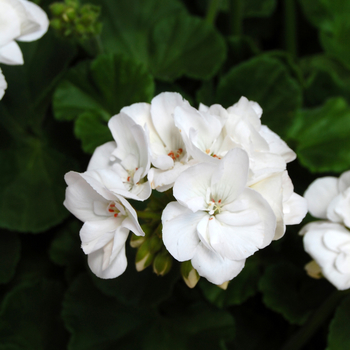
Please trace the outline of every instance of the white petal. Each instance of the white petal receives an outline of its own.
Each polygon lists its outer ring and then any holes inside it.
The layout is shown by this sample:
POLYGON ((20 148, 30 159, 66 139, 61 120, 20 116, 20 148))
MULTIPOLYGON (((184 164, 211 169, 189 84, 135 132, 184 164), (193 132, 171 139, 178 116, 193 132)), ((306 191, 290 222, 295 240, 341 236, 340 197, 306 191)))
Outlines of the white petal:
POLYGON ((175 151, 180 148, 184 148, 184 144, 181 136, 179 131, 176 127, 174 123, 174 119, 173 115, 174 109, 178 106, 185 106, 189 105, 187 101, 183 99, 181 95, 177 93, 168 92, 164 92, 154 97, 151 103, 151 115, 154 126, 159 136, 169 151, 175 151))
POLYGON ((0 101, 4 95, 5 91, 7 88, 7 83, 3 74, 2 73, 1 68, 0 71, 0 101))
POLYGON ((24 41, 33 41, 38 39, 42 37, 48 30, 49 22, 47 15, 39 6, 34 3, 30 1, 24 0, 20 0, 22 4, 25 8, 27 12, 28 18, 29 19, 36 24, 35 28, 26 28, 26 30, 22 31, 21 35, 15 40, 24 41))
POLYGON ((193 266, 197 271, 200 276, 205 277, 209 281, 214 284, 219 285, 234 278, 240 273, 244 266, 246 260, 237 261, 233 261, 223 257, 216 253, 211 250, 207 249, 204 245, 200 244, 197 249, 195 254, 191 261, 193 266))
POLYGON ((338 253, 340 252, 340 247, 345 244, 350 242, 350 232, 341 225, 337 225, 332 229, 324 230, 323 237, 323 242, 324 244, 328 249, 338 253))
POLYGON ((4 63, 10 65, 22 65, 24 62, 22 53, 17 43, 13 41, 12 41, 7 44, 1 47, 0 48, 0 63, 4 63))
POLYGON ((341 223, 343 222, 343 218, 341 214, 337 211, 342 211, 342 207, 345 205, 344 200, 343 193, 340 193, 332 199, 328 205, 327 210, 327 218, 332 221, 335 222, 341 223))
POLYGON ((337 197, 332 201, 329 207, 327 213, 327 215, 330 219, 332 209, 332 207, 336 215, 336 217, 334 218, 340 217, 342 221, 348 227, 350 227, 350 187, 343 192, 339 195, 339 200, 337 200, 337 197))
POLYGON ((172 256, 179 261, 186 261, 191 259, 195 253, 195 252, 200 241, 199 240, 196 229, 199 222, 207 214, 203 212, 199 212, 195 213, 176 202, 172 202, 167 205, 162 214, 163 234, 163 238, 164 244, 172 256))
POLYGON ((338 184, 338 188, 339 192, 343 192, 348 188, 350 187, 350 171, 346 171, 339 177, 338 184))
POLYGON ((111 157, 112 152, 113 152, 116 147, 116 143, 113 141, 104 144, 96 148, 89 162, 87 170, 94 170, 106 168, 112 166, 111 157))
POLYGON ((338 185, 338 179, 334 177, 324 177, 315 180, 308 188, 304 194, 304 197, 307 201, 310 214, 317 218, 326 219, 327 217, 327 208, 331 201, 337 196, 338 192, 337 183, 338 185))
POLYGON ((350 280, 350 255, 348 254, 343 253, 339 253, 335 261, 335 265, 339 272, 343 274, 347 274, 349 277, 350 280))
POLYGON ((19 1, 5 2, 7 1, 1 1, 0 4, 0 47, 4 46, 18 37, 21 33, 21 25, 22 21, 25 17, 25 11, 23 7, 19 1))
POLYGON ((293 193, 291 197, 285 202, 283 203, 283 207, 284 221, 285 225, 293 225, 301 223, 301 222, 306 215, 308 210, 307 206, 307 202, 304 198, 299 195, 295 193, 293 193))

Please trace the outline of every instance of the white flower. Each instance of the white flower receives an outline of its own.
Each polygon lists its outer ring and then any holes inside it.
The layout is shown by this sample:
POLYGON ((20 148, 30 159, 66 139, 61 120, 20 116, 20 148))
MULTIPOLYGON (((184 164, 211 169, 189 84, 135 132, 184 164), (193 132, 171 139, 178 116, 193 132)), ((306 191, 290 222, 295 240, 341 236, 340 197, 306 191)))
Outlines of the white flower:
POLYGON ((333 222, 343 223, 348 227, 350 227, 350 170, 342 174, 339 178, 333 177, 325 177, 317 179, 309 186, 304 195, 308 203, 309 212, 316 218, 327 219, 333 222))
POLYGON ((111 118, 108 124, 114 138, 115 142, 109 142, 97 148, 94 153, 88 166, 88 171, 100 169, 113 169, 117 177, 121 179, 126 190, 117 192, 128 198, 139 200, 145 200, 151 195, 151 188, 149 182, 144 180, 150 168, 150 161, 147 138, 142 127, 134 122, 130 117, 123 113, 121 113, 111 118))
POLYGON ((270 244, 275 234, 276 220, 274 213, 264 198, 258 192, 246 187, 249 163, 248 157, 245 151, 237 148, 229 152, 218 164, 208 163, 201 163, 193 166, 182 173, 175 182, 173 193, 178 202, 170 202, 162 213, 163 233, 163 240, 166 247, 173 257, 179 261, 191 260, 193 266, 199 274, 215 284, 219 285, 233 278, 240 272, 244 265, 245 259, 258 250, 270 244))
POLYGON ((294 192, 294 188, 291 180, 286 170, 282 172, 273 173, 269 176, 249 187, 260 193, 270 205, 276 215, 277 225, 274 240, 281 238, 284 234, 286 230, 286 225, 292 225, 300 223, 307 213, 307 203, 304 198, 294 192))
POLYGON ((5 91, 7 88, 7 83, 3 74, 2 73, 1 68, 0 71, 0 101, 4 95, 5 91))
POLYGON ((44 35, 48 29, 49 21, 45 12, 37 5, 32 2, 25 0, 0 0, 0 63, 3 63, 11 65, 23 64, 23 58, 21 50, 15 40, 20 41, 33 41, 38 39, 44 35))
POLYGON ((343 226, 337 223, 322 221, 314 222, 308 224, 301 230, 300 234, 305 236, 303 239, 305 252, 308 252, 320 267, 323 275, 339 290, 344 290, 350 288, 350 232, 343 226))
POLYGON ((81 174, 74 172, 70 172, 65 175, 65 180, 68 186, 66 190, 66 197, 64 204, 68 210, 84 223, 80 232, 80 236, 84 253, 88 255, 88 263, 90 268, 94 274, 101 278, 114 278, 120 275, 125 271, 127 264, 125 253, 125 245, 130 229, 135 235, 142 236, 144 234, 137 220, 137 214, 128 201, 120 195, 116 193, 118 187, 123 187, 121 180, 109 169, 101 171, 91 171, 81 174), (110 191, 107 187, 115 189, 115 192, 110 191))
POLYGON ((183 99, 179 93, 164 92, 152 99, 151 104, 143 103, 137 103, 122 109, 121 111, 132 118, 138 124, 144 128, 148 136, 151 155, 151 161, 154 166, 149 172, 148 177, 153 189, 160 191, 164 191, 172 187, 174 182, 180 173, 189 167, 192 164, 188 162, 189 158, 181 133, 175 126, 173 114, 174 110, 177 106, 185 106, 189 105, 187 101, 183 99))

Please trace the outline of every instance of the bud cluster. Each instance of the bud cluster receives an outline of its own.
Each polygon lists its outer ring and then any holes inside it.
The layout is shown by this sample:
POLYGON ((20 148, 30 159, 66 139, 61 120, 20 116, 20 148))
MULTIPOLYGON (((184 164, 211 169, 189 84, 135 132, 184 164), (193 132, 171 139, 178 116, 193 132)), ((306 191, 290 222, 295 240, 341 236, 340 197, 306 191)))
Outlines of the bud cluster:
POLYGON ((53 16, 51 21, 51 25, 60 36, 81 40, 85 40, 90 39, 100 34, 102 27, 102 23, 98 22, 98 18, 100 14, 100 7, 95 5, 89 4, 80 5, 78 0, 66 0, 63 2, 58 2, 51 4, 50 9, 53 16))

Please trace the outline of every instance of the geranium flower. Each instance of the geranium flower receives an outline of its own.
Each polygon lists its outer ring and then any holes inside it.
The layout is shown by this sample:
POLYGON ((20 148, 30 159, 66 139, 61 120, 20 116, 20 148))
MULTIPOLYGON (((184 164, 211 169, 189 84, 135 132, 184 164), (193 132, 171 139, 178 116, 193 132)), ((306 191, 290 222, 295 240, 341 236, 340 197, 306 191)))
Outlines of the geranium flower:
POLYGON ((128 198, 139 200, 145 200, 151 195, 151 188, 149 182, 145 180, 150 168, 150 158, 148 148, 148 140, 142 127, 134 122, 131 118, 122 112, 122 113, 111 118, 108 124, 115 141, 109 142, 97 148, 96 148, 88 166, 88 171, 100 169, 112 169, 116 174, 117 178, 120 178, 126 190, 117 192, 128 198))
POLYGON ((309 211, 314 217, 322 219, 327 219, 333 222, 343 223, 348 227, 350 227, 350 170, 342 174, 339 178, 327 176, 317 179, 309 186, 304 195, 308 203, 308 207, 309 211))
POLYGON ((112 170, 108 169, 103 171, 90 171, 82 174, 74 172, 70 172, 65 175, 65 180, 68 186, 66 190, 66 198, 64 202, 65 207, 80 220, 85 223, 80 232, 80 236, 84 253, 88 255, 88 264, 93 273, 99 277, 105 279, 118 277, 125 271, 127 264, 125 252, 125 245, 130 229, 135 235, 143 236, 144 234, 137 220, 137 214, 127 200, 117 193, 117 188, 123 187, 123 183, 112 170), (108 188, 114 189, 113 193, 108 188))
POLYGON ((37 5, 32 2, 25 0, 0 0, 0 63, 3 63, 13 65, 23 64, 23 58, 21 50, 15 40, 20 41, 33 41, 38 39, 46 33, 49 25, 49 21, 45 12, 37 5))
POLYGON ((247 187, 249 160, 246 152, 237 148, 228 152, 226 156, 218 164, 208 163, 201 163, 193 166, 182 173, 175 182, 173 193, 178 202, 170 202, 162 213, 163 233, 163 240, 166 247, 173 257, 179 261, 191 260, 193 266, 199 274, 215 284, 219 285, 235 277, 242 270, 246 258, 250 256, 259 249, 263 248, 270 244, 275 234, 276 218, 271 208, 264 198, 257 192, 247 187))
POLYGON ((7 88, 7 83, 3 74, 2 73, 1 68, 0 71, 0 101, 4 95, 5 91, 7 88))
POLYGON ((322 273, 337 289, 342 290, 350 288, 350 231, 340 224, 324 221, 310 223, 303 227, 299 234, 304 235, 303 241, 305 251, 309 253, 321 269, 322 273))
POLYGON ((175 125, 173 113, 176 106, 187 106, 190 104, 177 93, 166 92, 158 95, 151 101, 151 104, 143 103, 137 103, 122 109, 121 112, 131 117, 135 122, 143 127, 148 135, 151 157, 151 161, 154 167, 149 172, 148 177, 152 188, 160 191, 164 191, 172 187, 174 182, 181 172, 188 168, 194 162, 189 162, 189 156, 180 132, 175 125))

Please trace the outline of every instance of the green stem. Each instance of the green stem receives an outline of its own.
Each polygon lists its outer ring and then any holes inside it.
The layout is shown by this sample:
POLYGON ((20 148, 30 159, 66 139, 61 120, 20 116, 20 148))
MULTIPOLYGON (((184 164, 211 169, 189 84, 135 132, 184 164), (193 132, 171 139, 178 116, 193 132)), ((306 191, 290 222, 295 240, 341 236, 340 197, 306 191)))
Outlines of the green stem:
POLYGON ((146 211, 138 211, 137 214, 139 218, 146 219, 158 219, 158 220, 160 219, 160 215, 161 214, 152 212, 146 211))
POLYGON ((325 321, 330 317, 334 310, 342 299, 348 294, 349 294, 349 290, 345 291, 337 291, 331 294, 317 310, 309 318, 302 328, 291 338, 287 342, 282 348, 281 350, 297 350, 302 348, 314 334, 325 321))
POLYGON ((211 0, 208 7, 205 20, 206 20, 206 22, 210 24, 214 24, 215 20, 217 16, 218 11, 220 2, 220 0, 211 0))
POLYGON ((243 10, 243 4, 242 0, 230 0, 230 4, 231 24, 231 34, 234 35, 240 36, 242 33, 243 10))
POLYGON ((285 20, 285 36, 286 50, 293 56, 291 57, 296 57, 297 53, 297 49, 296 28, 296 19, 295 0, 285 0, 284 12, 285 20))

